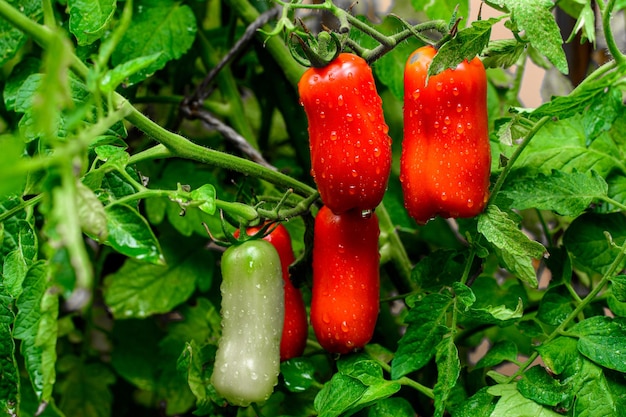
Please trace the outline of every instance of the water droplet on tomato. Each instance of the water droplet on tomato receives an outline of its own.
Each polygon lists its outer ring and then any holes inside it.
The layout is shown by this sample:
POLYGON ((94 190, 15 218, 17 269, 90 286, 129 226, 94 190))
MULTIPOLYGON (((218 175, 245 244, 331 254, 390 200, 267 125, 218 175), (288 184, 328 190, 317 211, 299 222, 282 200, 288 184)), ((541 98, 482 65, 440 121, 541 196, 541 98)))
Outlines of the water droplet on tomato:
POLYGON ((358 172, 357 171, 353 169, 351 172, 352 177, 356 178, 358 176, 358 172))
POLYGON ((383 124, 383 128, 382 130, 384 134, 388 134, 389 130, 389 128, 387 124, 383 124))
POLYGON ((367 116, 370 121, 374 121, 375 119, 375 117, 373 113, 369 112, 368 111, 367 116))
POLYGON ((464 128, 462 124, 460 123, 458 123, 457 128, 457 133, 462 134, 464 132, 464 128))
POLYGON ((437 129, 438 129, 440 124, 439 121, 435 121, 434 124, 434 128, 437 129))
POLYGON ((454 87, 452 90, 452 92, 454 96, 458 96, 459 95, 459 91, 457 87, 454 87))
POLYGON ((381 153, 381 152, 380 148, 376 147, 373 150, 374 156, 376 157, 380 157, 381 153))
POLYGON ((443 134, 447 134, 448 130, 448 127, 447 126, 443 126, 442 131, 443 134))
POLYGON ((421 90, 417 89, 415 91, 414 89, 413 95, 412 93, 413 98, 417 100, 420 96, 420 91, 421 90))
POLYGON ((353 115, 351 113, 347 113, 346 116, 346 118, 348 122, 352 122, 353 120, 353 115))
POLYGON ((322 321, 325 323, 330 323, 330 318, 329 314, 325 312, 326 313, 323 313, 322 317, 322 321))
POLYGON ((444 201, 448 200, 447 199, 447 196, 445 192, 442 192, 441 196, 441 200, 444 201))
POLYGON ((337 100, 338 102, 338 106, 343 106, 344 102, 344 100, 343 95, 339 95, 337 100))
POLYGON ((473 207, 474 203, 472 199, 468 199, 467 203, 467 207, 469 208, 473 207))
POLYGON ((325 112, 321 111, 319 114, 319 116, 322 120, 323 119, 326 117, 325 112))
POLYGON ((449 125, 451 122, 450 118, 448 117, 450 116, 446 116, 444 119, 444 123, 447 125, 449 125))
POLYGON ((437 82, 435 87, 437 91, 442 91, 443 87, 443 83, 441 82, 437 82))
POLYGON ((335 141, 337 138, 337 132, 335 131, 331 131, 330 136, 331 141, 335 141))
POLYGON ((345 333, 347 333, 349 331, 349 327, 346 321, 343 321, 341 324, 341 330, 345 333))
POLYGON ((347 78, 351 80, 355 77, 354 76, 352 72, 350 70, 347 74, 347 78))
POLYGON ((459 103, 458 105, 457 103, 456 111, 459 113, 463 111, 463 106, 459 103))
POLYGON ((468 130, 471 130, 473 126, 471 123, 472 122, 467 122, 466 126, 468 130))

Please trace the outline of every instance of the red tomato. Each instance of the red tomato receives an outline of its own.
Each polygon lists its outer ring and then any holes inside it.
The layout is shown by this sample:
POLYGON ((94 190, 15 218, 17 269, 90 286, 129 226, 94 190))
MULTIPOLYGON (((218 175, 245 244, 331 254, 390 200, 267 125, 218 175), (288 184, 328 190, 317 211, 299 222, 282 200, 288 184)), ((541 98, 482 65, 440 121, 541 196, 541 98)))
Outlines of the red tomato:
POLYGON ((472 217, 482 212, 489 196, 489 183, 491 160, 486 99, 487 95, 487 81, 484 67, 478 58, 463 62, 453 69, 449 69, 429 78, 426 86, 426 78, 429 65, 437 51, 433 46, 425 46, 415 51, 408 59, 405 67, 404 88, 404 137, 402 147, 400 179, 403 187, 405 206, 410 214, 418 223, 423 224, 436 215, 444 217, 472 217))
POLYGON ((330 352, 343 354, 362 347, 369 342, 373 334, 379 310, 379 257, 378 246, 379 228, 377 216, 373 213, 368 217, 362 217, 361 211, 351 211, 336 215, 327 206, 320 209, 315 220, 313 255, 313 286, 311 310, 311 323, 317 338, 322 347, 330 352))
POLYGON ((352 209, 373 210, 381 201, 386 190, 391 164, 391 139, 383 116, 382 101, 377 93, 372 71, 366 61, 354 54, 342 53, 324 68, 310 68, 303 75, 298 85, 301 103, 307 114, 313 175, 323 203, 335 213, 342 213, 352 209))

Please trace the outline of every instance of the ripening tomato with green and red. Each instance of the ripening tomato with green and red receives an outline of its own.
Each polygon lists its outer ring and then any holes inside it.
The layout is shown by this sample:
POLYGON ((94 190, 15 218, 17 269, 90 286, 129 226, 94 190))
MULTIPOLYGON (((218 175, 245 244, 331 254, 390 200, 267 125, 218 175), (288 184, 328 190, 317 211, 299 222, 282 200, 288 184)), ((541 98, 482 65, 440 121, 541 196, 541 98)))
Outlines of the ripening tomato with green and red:
MULTIPOLYGON (((278 253, 280 259, 284 284, 284 305, 285 313, 284 322, 280 345, 280 359, 283 361, 303 355, 308 335, 308 322, 306 310, 302 294, 300 290, 294 286, 291 280, 289 269, 290 265, 295 261, 295 256, 293 251, 291 237, 287 229, 281 222, 276 225, 270 225, 270 231, 262 238, 274 246, 278 253)), ((254 235, 262 230, 262 226, 254 226, 246 229, 247 235, 254 235)), ((235 237, 239 237, 239 231, 236 231, 235 237)))
POLYGON ((391 166, 391 139, 388 133, 389 129, 384 119, 382 101, 377 92, 372 70, 365 60, 354 54, 342 53, 322 68, 311 67, 303 74, 298 85, 300 100, 307 115, 312 167, 311 172, 319 191, 322 202, 332 211, 339 214, 351 210, 373 210, 381 201, 386 190, 391 166))
POLYGON ((435 216, 458 218, 473 217, 482 212, 489 197, 491 158, 489 138, 487 107, 487 81, 484 66, 478 57, 461 62, 456 68, 447 69, 427 79, 428 68, 437 52, 433 46, 424 46, 413 52, 406 61, 404 77, 404 136, 402 146, 400 175, 406 210, 418 223, 423 224, 435 216))
POLYGON ((374 213, 364 216, 360 210, 353 210, 336 215, 328 207, 323 206, 316 215, 314 229, 313 256, 313 282, 311 306, 311 323, 318 341, 327 352, 344 354, 365 346, 373 336, 379 310, 379 291, 380 287, 378 239, 380 233, 378 219, 374 213))

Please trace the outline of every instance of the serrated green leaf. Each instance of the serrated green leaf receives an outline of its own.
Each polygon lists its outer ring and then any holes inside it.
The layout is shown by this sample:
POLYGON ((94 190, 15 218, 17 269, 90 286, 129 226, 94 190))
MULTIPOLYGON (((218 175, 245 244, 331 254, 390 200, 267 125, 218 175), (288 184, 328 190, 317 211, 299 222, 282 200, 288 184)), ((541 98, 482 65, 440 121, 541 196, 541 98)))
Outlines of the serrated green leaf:
POLYGON ((116 272, 106 277, 104 293, 105 301, 115 317, 124 318, 142 318, 150 315, 169 312, 176 306, 184 301, 193 293, 197 279, 211 279, 213 272, 213 263, 210 256, 196 240, 190 239, 186 242, 182 242, 179 236, 173 235, 163 241, 163 252, 167 265, 149 264, 130 259, 116 272))
POLYGON ((464 284, 456 281, 453 285, 453 289, 455 296, 456 300, 460 303, 459 309, 463 311, 467 311, 476 301, 476 297, 471 288, 464 284))
POLYGON ((215 187, 210 184, 206 184, 198 188, 191 191, 190 196, 193 200, 197 202, 201 201, 202 202, 198 207, 204 212, 211 215, 215 214, 216 210, 216 205, 215 201, 216 197, 216 192, 215 187))
POLYGON ((489 417, 526 417, 530 416, 537 417, 559 417, 561 415, 523 396, 517 389, 517 384, 500 384, 488 388, 487 392, 492 395, 500 397, 495 407, 489 417))
POLYGON ((553 3, 549 0, 506 0, 506 6, 511 12, 511 17, 517 26, 519 30, 524 31, 526 36, 532 45, 552 62, 559 71, 565 74, 569 73, 566 57, 561 45, 563 41, 560 34, 560 30, 556 23, 551 10, 553 3))
POLYGON ((522 152, 515 165, 514 171, 519 170, 526 176, 532 176, 543 173, 549 176, 553 169, 565 172, 587 172, 596 171, 600 177, 605 177, 616 168, 626 173, 626 165, 624 161, 623 152, 607 134, 601 134, 591 145, 587 146, 584 131, 580 116, 546 124, 535 136, 531 142, 522 152))
MULTIPOLYGON (((626 218, 620 213, 615 213, 602 215, 589 213, 578 217, 570 224, 563 237, 563 242, 567 249, 573 256, 575 265, 593 273, 605 273, 618 255, 620 250, 610 244, 604 232, 608 232, 616 245, 622 245, 626 240, 626 218)), ((617 267, 619 271, 626 265, 626 261, 617 267)))
MULTIPOLYGON (((13 23, 3 18, 0 21, 0 66, 2 66, 14 57, 27 40, 28 36, 17 28, 13 23)), ((39 21, 43 14, 43 9, 41 1, 37 0, 11 0, 7 2, 15 7, 19 7, 22 14, 35 22, 39 21)))
POLYGON ((329 382, 326 383, 316 396, 314 401, 314 405, 319 417, 338 417, 355 405, 367 390, 367 387, 357 379, 341 373, 335 373, 329 382))
POLYGON ((613 319, 602 316, 595 316, 578 323, 569 330, 569 333, 579 336, 578 345, 578 349, 580 353, 602 366, 622 372, 626 372, 626 330, 624 322, 618 323, 617 319, 613 319))
POLYGON ((525 49, 525 45, 519 42, 515 39, 500 39, 498 40, 491 40, 483 52, 483 65, 487 68, 507 68, 516 64, 519 58, 525 49))
POLYGON ((524 234, 507 214, 501 211, 497 206, 489 205, 486 211, 478 217, 478 230, 498 251, 499 259, 515 274, 522 280, 533 287, 537 287, 538 284, 536 275, 531 263, 531 259, 540 259, 545 251, 545 248, 538 242, 532 241, 524 234))
POLYGON ((446 324, 446 313, 452 304, 452 299, 442 294, 431 294, 426 296, 410 309, 405 321, 408 325, 406 332, 400 340, 397 352, 392 362, 391 373, 393 379, 397 379, 413 371, 420 369, 430 361, 436 352, 436 346, 443 336, 450 331, 446 324))
POLYGON ((484 387, 464 402, 460 407, 455 410, 454 415, 456 417, 465 417, 488 416, 490 415, 495 407, 495 397, 487 392, 488 387, 484 387))
POLYGON ((550 371, 555 374, 561 375, 565 378, 579 373, 582 366, 583 357, 579 352, 577 348, 577 339, 569 337, 557 337, 551 341, 537 346, 537 350, 540 354, 542 359, 550 371))
POLYGON ((351 415, 362 409, 394 394, 400 390, 401 386, 398 382, 385 380, 383 377, 383 371, 380 364, 363 355, 356 355, 351 357, 342 358, 337 365, 339 372, 346 375, 354 378, 364 384, 367 388, 355 403, 354 403, 345 411, 347 416, 351 415))
POLYGON ((212 413, 215 408, 213 400, 217 402, 219 396, 210 382, 210 378, 214 367, 206 364, 213 362, 217 348, 215 345, 206 345, 202 347, 194 340, 187 343, 183 352, 178 360, 177 365, 178 369, 186 374, 189 386, 196 399, 196 410, 193 414, 200 415, 206 415, 212 413))
POLYGON ((505 361, 514 362, 517 360, 518 348, 514 342, 508 340, 504 340, 498 342, 490 348, 480 360, 476 363, 475 367, 476 369, 491 367, 498 365, 505 361))
POLYGON ((519 391, 523 396, 540 404, 548 406, 556 406, 564 402, 573 397, 572 386, 567 383, 562 384, 559 380, 548 374, 542 366, 534 366, 525 371, 522 377, 518 382, 517 386, 519 391))
POLYGON ((550 288, 544 295, 540 302, 537 314, 537 318, 543 322, 550 325, 557 326, 565 320, 573 310, 572 300, 570 295, 563 285, 550 288))
POLYGON ((152 64, 128 77, 127 85, 132 85, 143 80, 156 71, 162 68, 171 60, 180 58, 193 44, 197 28, 194 14, 190 7, 171 0, 142 0, 136 2, 134 6, 133 19, 129 28, 112 55, 112 62, 115 67, 133 59, 150 55, 161 52, 159 58, 152 64))
POLYGON ((108 205, 105 209, 108 233, 108 239, 104 242, 112 247, 120 253, 135 259, 155 264, 163 264, 163 258, 159 243, 145 218, 139 214, 136 210, 131 207, 124 204, 108 205))
POLYGON ((609 386, 606 376, 601 367, 588 360, 584 360, 581 370, 581 379, 585 378, 580 384, 580 388, 577 393, 577 399, 574 405, 573 414, 579 417, 612 416, 617 416, 621 413, 617 410, 623 410, 624 400, 616 395, 609 386))
POLYGON ((487 20, 473 21, 471 27, 459 31, 456 36, 449 41, 443 44, 434 57, 429 67, 428 72, 429 77, 437 74, 449 68, 456 68, 459 64, 465 60, 470 60, 481 53, 489 41, 492 26, 501 19, 492 18, 487 20))
POLYGON ((596 95, 583 114, 583 125, 585 134, 587 138, 587 144, 592 143, 595 138, 602 133, 608 131, 613 127, 615 120, 619 117, 624 117, 626 107, 625 106, 622 99, 622 88, 612 87, 604 90, 604 94, 596 95))
POLYGON ((554 169, 550 175, 541 174, 533 177, 520 178, 505 184, 498 196, 510 200, 512 208, 522 210, 532 208, 553 211, 561 215, 576 217, 586 210, 594 200, 606 198, 608 191, 608 186, 604 179, 592 171, 590 175, 586 173, 576 172, 568 173, 554 169))
POLYGON ((24 290, 18 299, 16 305, 18 310, 13 334, 16 339, 22 340, 20 349, 25 361, 27 370, 35 393, 39 401, 50 401, 52 394, 52 389, 57 376, 55 372, 58 306, 58 294, 48 291, 50 285, 49 280, 49 270, 47 265, 41 261, 31 266, 24 281, 24 290))
POLYGON ((113 91, 121 84, 129 84, 130 77, 154 64, 160 57, 162 53, 158 52, 147 56, 138 57, 122 63, 114 68, 106 72, 102 78, 100 85, 102 91, 107 92, 113 91))
POLYGON ((410 404, 406 399, 399 397, 393 397, 380 400, 369 409, 368 412, 367 417, 415 417, 415 412, 410 404))
POLYGON ((433 389, 433 393, 435 397, 435 411, 434 416, 443 416, 446 409, 446 403, 452 391, 455 386, 460 374, 461 366, 457 348, 454 342, 454 337, 448 336, 443 338, 438 344, 436 350, 437 381, 433 389))
POLYGON ((626 302, 626 275, 619 275, 611 278, 611 293, 621 302, 626 302))
POLYGON ((16 406, 19 402, 20 395, 19 390, 20 381, 18 365, 15 356, 15 342, 12 335, 12 331, 11 327, 15 319, 12 309, 13 298, 5 291, 4 287, 0 285, 0 375, 3 375, 0 379, 0 414, 8 416, 17 415, 16 406))
POLYGON ((116 0, 68 0, 69 14, 70 14, 69 23, 70 32, 76 36, 79 45, 88 45, 99 39, 102 35, 113 16, 116 9, 116 0))

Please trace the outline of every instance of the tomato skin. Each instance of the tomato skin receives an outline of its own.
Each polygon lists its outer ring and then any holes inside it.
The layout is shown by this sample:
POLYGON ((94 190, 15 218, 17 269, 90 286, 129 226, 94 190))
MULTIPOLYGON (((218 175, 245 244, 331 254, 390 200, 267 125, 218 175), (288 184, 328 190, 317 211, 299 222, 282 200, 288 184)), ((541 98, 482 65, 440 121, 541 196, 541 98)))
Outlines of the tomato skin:
MULTIPOLYGON (((284 290, 285 315, 280 347, 280 352, 281 362, 303 354, 306 344, 308 333, 308 322, 306 310, 302 295, 299 289, 294 286, 291 281, 289 271, 289 267, 295 260, 290 234, 283 224, 278 224, 272 231, 263 238, 274 246, 278 253, 281 261, 284 290)), ((246 230, 249 235, 257 233, 261 227, 251 227, 246 230)))
POLYGON ((324 68, 309 68, 303 75, 298 85, 301 103, 307 115, 312 166, 311 173, 316 183, 323 203, 335 213, 342 213, 352 209, 373 210, 381 201, 386 189, 391 167, 391 139, 384 118, 381 99, 377 93, 372 71, 366 61, 353 54, 343 53, 324 68))
POLYGON ((465 60, 454 69, 449 69, 429 78, 426 86, 426 78, 429 65, 437 51, 430 45, 418 49, 410 55, 405 65, 404 86, 404 137, 402 145, 400 176, 407 211, 418 223, 423 224, 437 215, 456 218, 473 217, 482 212, 489 196, 489 180, 491 164, 487 109, 487 83, 485 70, 478 56, 469 62, 465 60))
POLYGON ((279 349, 284 317, 284 298, 281 262, 275 247, 264 240, 252 240, 238 245, 229 247, 222 256, 221 266, 222 274, 221 292, 222 296, 222 333, 218 346, 211 382, 217 392, 233 405, 246 406, 253 402, 261 402, 270 397, 277 382, 280 368, 280 353, 279 349))
POLYGON ((344 354, 362 347, 369 342, 373 334, 379 310, 379 257, 378 246, 379 228, 377 216, 373 213, 368 217, 363 217, 359 211, 352 211, 337 215, 324 205, 319 211, 315 219, 313 257, 313 284, 311 310, 311 323, 320 345, 329 352, 344 354))

